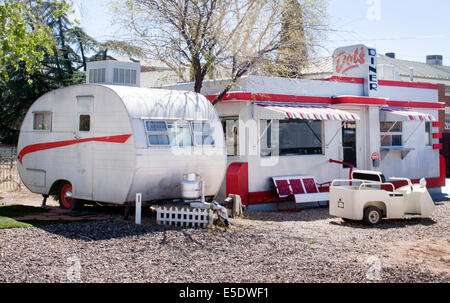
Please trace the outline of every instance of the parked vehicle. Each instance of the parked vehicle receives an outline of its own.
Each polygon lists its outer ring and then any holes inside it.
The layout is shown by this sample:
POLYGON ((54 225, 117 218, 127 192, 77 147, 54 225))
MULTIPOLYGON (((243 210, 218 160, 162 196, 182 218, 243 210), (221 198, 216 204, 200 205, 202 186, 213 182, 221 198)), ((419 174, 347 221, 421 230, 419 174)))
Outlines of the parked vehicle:
POLYGON ((136 193, 142 193, 142 201, 169 200, 183 198, 182 189, 183 175, 192 173, 200 176, 204 186, 204 197, 215 197, 224 179, 226 164, 223 129, 215 109, 205 97, 195 93, 124 86, 90 84, 73 86, 53 91, 39 98, 30 108, 22 124, 18 147, 18 168, 21 179, 30 191, 44 195, 58 195, 62 208, 73 208, 85 201, 119 204, 135 201, 136 193))
POLYGON ((330 215, 346 219, 362 221, 369 225, 375 225, 381 222, 383 218, 387 219, 422 218, 431 216, 435 208, 434 203, 426 187, 426 182, 423 178, 419 184, 413 184, 408 178, 391 178, 391 180, 400 181, 406 181, 408 185, 396 189, 392 183, 386 182, 386 179, 381 172, 356 170, 352 172, 352 180, 334 180, 330 188, 330 215))

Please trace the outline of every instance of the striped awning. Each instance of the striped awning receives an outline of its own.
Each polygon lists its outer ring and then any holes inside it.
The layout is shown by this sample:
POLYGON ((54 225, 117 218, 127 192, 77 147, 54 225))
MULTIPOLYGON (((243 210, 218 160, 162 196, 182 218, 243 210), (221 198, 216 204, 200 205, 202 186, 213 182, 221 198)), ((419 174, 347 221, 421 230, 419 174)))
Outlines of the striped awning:
POLYGON ((356 114, 341 110, 327 107, 315 106, 309 106, 290 104, 259 103, 255 104, 257 109, 255 114, 258 119, 292 119, 315 120, 326 120, 349 121, 359 121, 360 117, 356 114))
POLYGON ((425 113, 417 112, 406 110, 402 110, 386 108, 381 108, 380 113, 380 121, 437 121, 435 117, 433 115, 425 113))

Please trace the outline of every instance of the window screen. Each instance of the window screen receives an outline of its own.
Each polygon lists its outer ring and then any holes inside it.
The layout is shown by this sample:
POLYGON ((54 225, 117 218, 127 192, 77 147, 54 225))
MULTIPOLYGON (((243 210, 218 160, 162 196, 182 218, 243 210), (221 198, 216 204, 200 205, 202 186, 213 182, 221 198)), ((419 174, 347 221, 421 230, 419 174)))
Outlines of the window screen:
POLYGON ((323 125, 322 121, 292 120, 282 120, 279 124, 279 137, 280 155, 284 155, 297 154, 302 155, 323 154, 323 145, 322 141, 323 125))
POLYGON ((49 112, 36 112, 34 114, 33 129, 36 130, 50 130, 51 128, 51 113, 49 112))
POLYGON ((80 115, 79 122, 79 131, 89 132, 90 130, 90 115, 80 115))

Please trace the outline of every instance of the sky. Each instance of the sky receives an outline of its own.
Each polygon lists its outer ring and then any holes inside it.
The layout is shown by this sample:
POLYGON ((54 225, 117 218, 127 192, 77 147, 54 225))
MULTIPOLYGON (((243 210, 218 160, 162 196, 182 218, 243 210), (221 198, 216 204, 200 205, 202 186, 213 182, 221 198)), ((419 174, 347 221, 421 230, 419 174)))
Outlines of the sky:
MULTIPOLYGON (((337 47, 362 43, 368 46, 377 48, 379 53, 394 52, 397 59, 425 62, 426 55, 444 55, 444 65, 450 66, 450 0, 329 0, 327 24, 330 30, 317 53, 318 57, 330 56, 337 47)), ((98 40, 103 41, 117 37, 122 32, 114 24, 110 8, 111 0, 74 0, 77 4, 77 11, 76 16, 87 33, 98 40)))

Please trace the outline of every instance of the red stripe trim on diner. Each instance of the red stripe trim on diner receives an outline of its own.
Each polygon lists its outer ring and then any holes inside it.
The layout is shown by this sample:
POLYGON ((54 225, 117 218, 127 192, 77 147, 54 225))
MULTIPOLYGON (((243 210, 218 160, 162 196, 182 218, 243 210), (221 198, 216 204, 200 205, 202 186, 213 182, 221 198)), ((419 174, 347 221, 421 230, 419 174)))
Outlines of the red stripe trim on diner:
POLYGON ((433 136, 434 139, 441 139, 443 136, 443 134, 441 133, 434 133, 433 136))
POLYGON ((426 102, 406 101, 387 101, 387 105, 390 107, 395 107, 414 108, 423 108, 438 109, 443 108, 443 105, 439 103, 426 102))
POLYGON ((437 90, 438 88, 439 87, 435 84, 428 83, 414 82, 394 81, 390 80, 379 80, 378 84, 382 86, 388 86, 401 87, 416 88, 429 89, 433 89, 437 90))
POLYGON ((368 97, 352 96, 344 96, 340 97, 333 97, 332 99, 332 103, 335 104, 348 104, 367 105, 386 106, 387 104, 387 100, 382 98, 372 98, 368 97))
MULTIPOLYGON (((438 88, 437 84, 418 82, 407 82, 403 81, 383 80, 379 80, 378 83, 379 85, 384 86, 406 87, 411 88, 433 89, 437 90, 438 88)), ((364 84, 364 78, 352 77, 331 76, 331 77, 319 80, 325 81, 338 82, 356 84, 364 84)))
MULTIPOLYGON (((417 108, 425 108, 438 109, 443 107, 443 105, 439 103, 408 101, 386 101, 386 99, 380 98, 374 98, 358 96, 327 97, 307 96, 282 95, 278 94, 251 93, 233 92, 225 95, 225 97, 220 101, 245 101, 268 102, 300 103, 309 104, 346 104, 369 105, 387 106, 394 107, 417 108)), ((206 98, 211 101, 214 100, 217 95, 210 95, 206 98)))
MULTIPOLYGON (((254 93, 238 92, 233 92, 225 95, 220 101, 247 101, 270 102, 283 102, 290 103, 288 102, 299 103, 310 103, 331 104, 331 97, 304 96, 300 96, 277 94, 254 93)), ((218 95, 210 95, 205 97, 212 102, 218 95)))
POLYGON ((94 142, 125 143, 133 134, 129 134, 127 135, 110 136, 102 137, 88 138, 55 142, 41 143, 27 146, 22 149, 18 155, 18 159, 21 164, 25 155, 36 152, 46 150, 62 147, 83 143, 96 141, 94 142))

